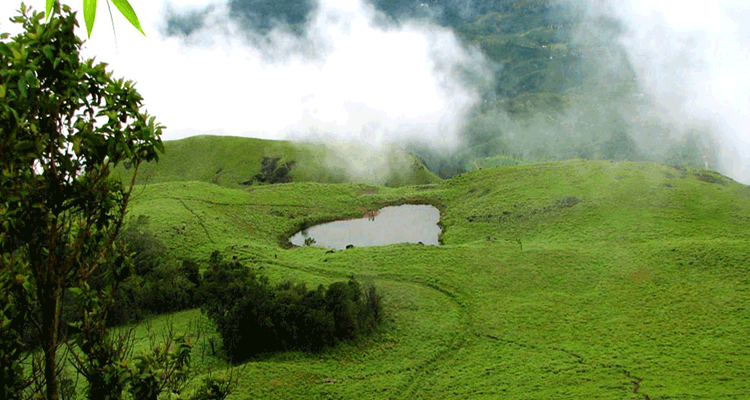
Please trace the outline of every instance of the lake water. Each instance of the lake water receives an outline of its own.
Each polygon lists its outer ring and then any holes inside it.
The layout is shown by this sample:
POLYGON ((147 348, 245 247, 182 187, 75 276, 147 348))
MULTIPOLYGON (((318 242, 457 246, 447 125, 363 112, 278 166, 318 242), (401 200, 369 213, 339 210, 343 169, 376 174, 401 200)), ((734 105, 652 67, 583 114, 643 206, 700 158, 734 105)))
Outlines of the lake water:
POLYGON ((423 205, 402 205, 382 208, 374 217, 330 222, 314 226, 295 234, 290 240, 294 245, 303 246, 307 237, 315 240, 314 246, 320 246, 338 249, 343 249, 350 244, 356 247, 365 246, 380 246, 398 243, 416 243, 421 242, 426 245, 439 245, 438 238, 441 228, 437 225, 440 217, 439 210, 433 206, 423 205))

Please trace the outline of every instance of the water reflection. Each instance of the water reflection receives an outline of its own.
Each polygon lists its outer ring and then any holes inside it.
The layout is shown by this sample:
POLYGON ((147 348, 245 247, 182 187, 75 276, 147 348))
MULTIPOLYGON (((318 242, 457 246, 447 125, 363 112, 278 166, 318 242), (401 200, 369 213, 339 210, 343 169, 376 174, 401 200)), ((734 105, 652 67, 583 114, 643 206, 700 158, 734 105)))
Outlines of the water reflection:
POLYGON ((440 217, 438 209, 432 206, 422 205, 402 205, 383 208, 377 212, 360 219, 329 222, 308 228, 295 234, 290 240, 294 245, 303 246, 307 240, 308 244, 338 249, 344 249, 347 245, 362 246, 380 246, 398 243, 416 243, 421 242, 426 245, 437 245, 440 229, 437 224, 440 217))

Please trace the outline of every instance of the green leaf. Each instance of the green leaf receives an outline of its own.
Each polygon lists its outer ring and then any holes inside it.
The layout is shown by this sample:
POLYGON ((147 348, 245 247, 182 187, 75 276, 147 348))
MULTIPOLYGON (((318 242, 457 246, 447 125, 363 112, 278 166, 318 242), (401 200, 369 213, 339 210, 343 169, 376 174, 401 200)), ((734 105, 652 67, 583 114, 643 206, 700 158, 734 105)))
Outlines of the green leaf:
POLYGON ((0 85, 0 99, 5 98, 6 92, 6 86, 4 85, 0 85))
POLYGON ((45 15, 46 21, 48 21, 51 15, 53 5, 55 0, 47 0, 46 5, 46 11, 45 15))
POLYGON ((24 77, 21 77, 18 82, 18 88, 21 93, 23 97, 27 97, 27 94, 26 81, 24 77))
POLYGON ((87 30, 88 36, 90 38, 94 23, 96 15, 97 0, 83 0, 84 18, 87 30))
POLYGON ((42 51, 48 59, 48 60, 53 61, 54 58, 52 50, 54 49, 52 45, 45 45, 42 49, 42 51))
POLYGON ((145 36, 145 34, 141 27, 137 16, 135 12, 127 0, 112 0, 112 2, 126 19, 137 29, 145 36))
POLYGON ((26 81, 29 86, 34 86, 36 79, 32 71, 28 70, 27 69, 24 76, 26 81))

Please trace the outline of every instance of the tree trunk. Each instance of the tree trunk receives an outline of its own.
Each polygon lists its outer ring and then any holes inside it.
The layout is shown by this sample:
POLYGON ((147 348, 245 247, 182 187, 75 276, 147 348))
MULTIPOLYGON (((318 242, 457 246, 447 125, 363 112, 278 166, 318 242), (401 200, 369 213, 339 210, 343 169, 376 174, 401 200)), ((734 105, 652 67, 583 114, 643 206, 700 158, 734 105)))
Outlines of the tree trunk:
POLYGON ((57 367, 56 360, 56 352, 58 343, 59 317, 60 296, 61 290, 60 286, 55 282, 53 287, 40 291, 40 305, 42 313, 42 327, 41 338, 44 354, 44 373, 46 389, 46 400, 59 400, 58 384, 56 372, 57 367))
POLYGON ((45 366, 44 370, 47 400, 59 400, 58 386, 55 372, 56 366, 56 350, 52 344, 52 348, 44 348, 45 358, 45 366))

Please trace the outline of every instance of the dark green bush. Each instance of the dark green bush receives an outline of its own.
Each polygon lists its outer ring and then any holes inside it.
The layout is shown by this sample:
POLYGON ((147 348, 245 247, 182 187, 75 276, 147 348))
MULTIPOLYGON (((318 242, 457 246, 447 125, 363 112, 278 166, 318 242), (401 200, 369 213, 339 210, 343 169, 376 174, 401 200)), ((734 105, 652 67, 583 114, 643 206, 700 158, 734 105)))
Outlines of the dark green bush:
MULTIPOLYGON (((124 246, 132 261, 132 269, 128 268, 126 272, 118 275, 104 269, 101 274, 92 278, 91 287, 99 290, 115 281, 119 281, 113 294, 114 300, 107 313, 107 325, 116 326, 137 322, 149 314, 158 314, 177 311, 197 306, 196 294, 202 280, 197 263, 193 260, 186 259, 179 265, 165 257, 165 248, 147 227, 148 217, 140 216, 125 227, 117 240, 119 245, 124 246)), ((70 308, 76 308, 76 304, 70 304, 70 308)))
POLYGON ((178 311, 189 308, 195 305, 195 301, 196 285, 184 274, 183 270, 172 264, 160 265, 150 274, 143 277, 143 286, 137 299, 137 308, 156 314, 178 311))
POLYGON ((108 310, 107 317, 107 326, 118 326, 139 321, 143 319, 148 312, 140 307, 140 300, 144 283, 144 278, 136 275, 134 275, 124 281, 113 294, 114 298, 112 304, 108 310))
POLYGON ((241 182, 241 184, 250 185, 254 182, 268 183, 272 184, 281 183, 287 183, 292 181, 292 177, 290 175, 291 169, 295 164, 296 162, 292 160, 279 165, 280 157, 263 157, 261 164, 259 173, 257 174, 250 180, 245 182, 241 182))
POLYGON ((192 259, 184 259, 180 268, 180 273, 188 279, 196 288, 200 287, 202 279, 201 275, 200 275, 198 263, 192 259))
POLYGON ((259 353, 291 349, 318 350, 342 340, 354 339, 373 330, 382 317, 382 303, 374 286, 368 285, 363 289, 358 281, 352 276, 348 282, 334 282, 327 289, 322 285, 313 290, 308 290, 305 285, 286 282, 273 286, 257 270, 246 267, 237 262, 223 262, 219 254, 213 253, 211 263, 205 274, 199 296, 204 313, 213 321, 223 341, 226 356, 235 363, 259 353))

